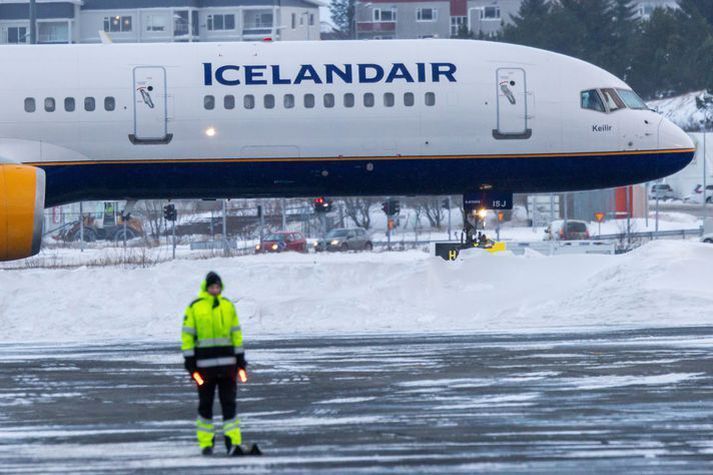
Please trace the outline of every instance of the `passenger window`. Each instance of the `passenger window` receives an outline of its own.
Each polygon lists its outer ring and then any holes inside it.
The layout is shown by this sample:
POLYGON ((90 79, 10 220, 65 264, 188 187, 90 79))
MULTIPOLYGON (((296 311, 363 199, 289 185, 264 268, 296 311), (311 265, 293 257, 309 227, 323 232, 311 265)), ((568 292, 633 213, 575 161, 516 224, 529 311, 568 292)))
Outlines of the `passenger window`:
POLYGON ((244 103, 243 105, 245 109, 254 109, 255 105, 255 99, 253 95, 245 95, 244 98, 244 103))
POLYGON ((208 95, 204 96, 204 108, 207 110, 213 110, 215 107, 215 97, 212 95, 208 95))
POLYGON ((374 105, 374 94, 372 93, 365 93, 363 97, 364 106, 367 107, 373 107, 374 105))
POLYGON ((394 93, 385 93, 384 96, 384 106, 387 107, 393 107, 395 103, 394 93))
POLYGON ((45 98, 44 103, 44 108, 46 112, 54 112, 56 108, 55 98, 45 98))
POLYGON ((315 96, 312 94, 305 94, 304 99, 304 104, 305 108, 314 108, 315 104, 315 96))
POLYGON ((408 107, 412 107, 414 105, 415 101, 414 94, 410 92, 408 92, 404 94, 404 105, 408 107))
POLYGON ((106 111, 114 111, 115 109, 116 104, 115 99, 114 97, 106 97, 104 101, 104 107, 106 111))
POLYGON ((599 112, 604 112, 606 111, 597 90, 593 89, 592 90, 582 91, 580 94, 581 107, 582 109, 598 111, 599 112))
POLYGON ((70 97, 66 97, 64 101, 64 105, 65 111, 70 112, 76 111, 75 110, 76 106, 75 101, 75 99, 70 97))
POLYGON ((273 109, 275 106, 275 96, 271 94, 268 94, 264 96, 264 107, 267 109, 273 109))
POLYGON ((24 110, 29 113, 32 113, 36 111, 36 103, 34 98, 25 98, 24 103, 24 110))
POLYGON ((233 95, 225 95, 224 98, 224 108, 227 110, 231 110, 235 108, 235 96, 233 95))
POLYGON ((349 108, 350 108, 354 107, 355 103, 355 98, 354 94, 350 93, 346 93, 345 95, 344 93, 344 107, 349 108))
POLYGON ((328 93, 324 95, 323 99, 325 108, 333 108, 335 105, 335 98, 333 94, 329 93, 328 93))
POLYGON ((94 97, 86 97, 84 100, 84 107, 85 111, 91 112, 95 110, 96 108, 96 102, 94 97))
POLYGON ((293 94, 286 94, 283 99, 283 102, 284 108, 289 109, 294 108, 295 104, 295 98, 293 94))
POLYGON ((608 110, 611 112, 624 108, 624 104, 613 89, 601 89, 601 92, 608 110))
POLYGON ((431 92, 427 92, 425 95, 425 102, 426 106, 434 106, 436 101, 435 94, 436 93, 431 92))

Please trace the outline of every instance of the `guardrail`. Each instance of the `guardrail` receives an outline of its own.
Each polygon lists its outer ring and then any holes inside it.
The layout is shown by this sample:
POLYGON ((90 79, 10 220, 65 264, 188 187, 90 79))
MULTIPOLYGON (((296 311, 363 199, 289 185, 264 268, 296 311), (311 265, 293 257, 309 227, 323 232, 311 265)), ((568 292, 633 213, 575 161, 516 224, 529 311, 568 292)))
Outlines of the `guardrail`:
POLYGON ((627 233, 626 231, 615 234, 609 234, 594 236, 599 240, 621 240, 630 238, 635 239, 639 238, 650 239, 673 237, 678 237, 682 239, 685 239, 689 237, 701 237, 704 233, 704 228, 701 227, 696 229, 687 229, 658 231, 636 232, 627 233))

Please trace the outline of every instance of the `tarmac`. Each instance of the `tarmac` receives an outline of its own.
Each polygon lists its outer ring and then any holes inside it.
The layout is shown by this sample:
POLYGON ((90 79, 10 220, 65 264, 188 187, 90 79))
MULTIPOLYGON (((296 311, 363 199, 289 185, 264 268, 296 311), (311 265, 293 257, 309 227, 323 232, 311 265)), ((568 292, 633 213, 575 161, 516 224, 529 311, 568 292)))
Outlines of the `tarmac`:
POLYGON ((4 344, 0 349, 0 468, 1 473, 478 473, 713 473, 713 326, 657 329, 600 330, 583 333, 461 334, 420 335, 408 334, 337 337, 322 335, 307 339, 259 339, 248 343, 249 379, 238 391, 238 407, 245 443, 257 442, 266 454, 262 457, 200 457, 194 433, 196 389, 182 366, 177 342, 113 342, 109 344, 4 344))

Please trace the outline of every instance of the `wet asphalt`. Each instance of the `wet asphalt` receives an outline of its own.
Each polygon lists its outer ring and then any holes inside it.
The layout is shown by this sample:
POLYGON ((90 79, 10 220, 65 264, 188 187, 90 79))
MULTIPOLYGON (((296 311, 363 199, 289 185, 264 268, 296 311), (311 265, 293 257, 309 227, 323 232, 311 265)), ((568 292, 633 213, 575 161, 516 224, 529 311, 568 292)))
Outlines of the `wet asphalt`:
POLYGON ((55 345, 4 344, 0 350, 0 473, 322 473, 713 473, 713 327, 680 328, 537 334, 401 335, 257 340, 248 345, 249 381, 239 388, 238 409, 246 442, 259 442, 266 456, 230 460, 225 456, 201 457, 194 441, 195 387, 183 370, 179 352, 174 344, 120 342, 104 345, 65 344, 55 345))

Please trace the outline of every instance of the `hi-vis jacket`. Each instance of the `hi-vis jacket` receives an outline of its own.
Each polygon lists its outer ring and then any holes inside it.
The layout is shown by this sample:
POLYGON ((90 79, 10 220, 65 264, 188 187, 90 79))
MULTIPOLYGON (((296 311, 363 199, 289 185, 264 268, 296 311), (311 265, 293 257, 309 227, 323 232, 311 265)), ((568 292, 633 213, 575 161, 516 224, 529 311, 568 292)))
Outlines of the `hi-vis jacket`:
POLYGON ((237 363, 236 355, 244 353, 242 333, 237 314, 233 303, 221 296, 215 297, 206 292, 206 283, 203 281, 198 298, 191 303, 186 309, 182 328, 182 351, 185 358, 195 356, 197 367, 202 368, 233 365, 237 363))

